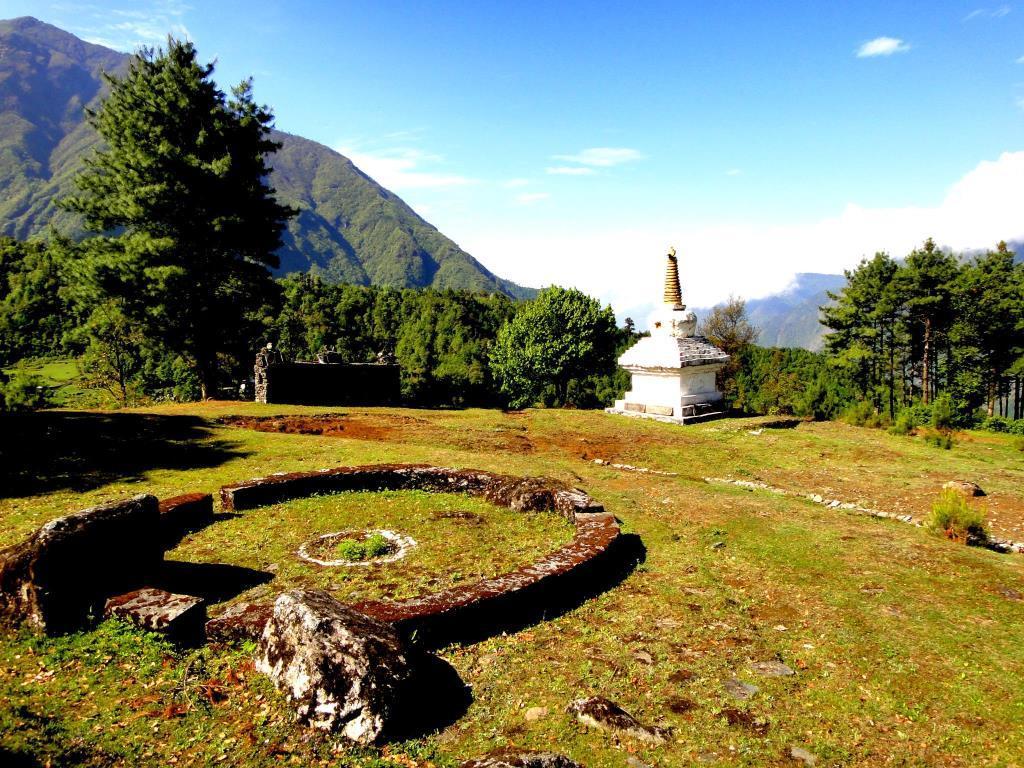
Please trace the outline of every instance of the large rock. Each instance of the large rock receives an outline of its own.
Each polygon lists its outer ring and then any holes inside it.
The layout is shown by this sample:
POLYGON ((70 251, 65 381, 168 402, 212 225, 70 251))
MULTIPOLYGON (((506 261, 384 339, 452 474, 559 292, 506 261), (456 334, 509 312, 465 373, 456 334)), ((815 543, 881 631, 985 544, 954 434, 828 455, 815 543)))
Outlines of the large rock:
POLYGON ((292 590, 279 595, 261 638, 256 668, 267 675, 295 701, 298 720, 314 727, 334 731, 357 743, 370 744, 380 739, 395 713, 399 689, 409 676, 409 665, 396 630, 340 603, 324 591, 292 590))
POLYGON ((160 518, 160 531, 162 546, 166 549, 174 548, 188 533, 204 528, 214 522, 212 494, 190 493, 162 500, 159 504, 160 518))
POLYGON ((21 543, 0 552, 0 618, 10 623, 25 623, 51 634, 77 629, 102 612, 106 598, 143 586, 156 574, 164 556, 159 534, 158 500, 152 495, 139 495, 127 500, 97 506, 50 521, 21 543))
POLYGON ((943 484, 944 489, 952 490, 966 497, 979 497, 986 496, 986 492, 977 484, 973 482, 964 480, 950 480, 943 484))
POLYGON ((509 749, 493 751, 482 757, 466 761, 460 764, 460 768, 582 768, 579 764, 563 755, 552 753, 509 749))

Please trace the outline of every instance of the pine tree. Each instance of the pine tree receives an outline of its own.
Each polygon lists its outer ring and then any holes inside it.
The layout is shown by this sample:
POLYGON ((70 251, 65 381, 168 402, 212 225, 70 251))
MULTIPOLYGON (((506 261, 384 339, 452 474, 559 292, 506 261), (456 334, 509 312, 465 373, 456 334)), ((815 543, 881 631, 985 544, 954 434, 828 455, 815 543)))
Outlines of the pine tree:
POLYGON ((240 365, 252 353, 252 313, 272 298, 274 287, 267 267, 276 267, 283 228, 294 211, 278 203, 267 183, 267 157, 281 146, 270 138, 272 113, 253 101, 251 81, 243 81, 228 98, 212 80, 213 64, 199 65, 193 44, 169 39, 166 51, 145 49, 135 57, 125 78, 107 77, 111 94, 88 117, 105 144, 90 157, 76 180, 80 193, 62 202, 64 206, 83 215, 87 228, 99 234, 88 241, 76 270, 78 298, 89 308, 108 307, 113 300, 159 354, 181 357, 194 371, 204 397, 214 393, 221 363, 240 365))

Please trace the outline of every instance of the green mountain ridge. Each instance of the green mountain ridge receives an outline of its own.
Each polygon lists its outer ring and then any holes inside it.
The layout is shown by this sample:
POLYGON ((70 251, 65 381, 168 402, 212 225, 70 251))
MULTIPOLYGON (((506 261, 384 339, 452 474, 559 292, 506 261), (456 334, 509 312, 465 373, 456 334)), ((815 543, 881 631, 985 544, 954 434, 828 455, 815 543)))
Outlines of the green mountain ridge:
MULTIPOLYGON (((400 287, 452 288, 504 293, 515 298, 528 298, 536 292, 497 276, 417 214, 401 198, 376 183, 347 158, 322 144, 278 130, 274 136, 283 146, 272 159, 271 181, 279 199, 301 211, 290 223, 279 255, 281 264, 276 273, 311 272, 333 282, 400 287)), ((24 240, 53 230, 79 237, 83 232, 76 216, 56 208, 55 201, 73 190, 73 177, 88 153, 100 140, 85 120, 85 107, 96 104, 103 93, 102 73, 125 71, 131 56, 83 41, 63 30, 28 16, 0 22, 0 190, 0 233, 24 240)))

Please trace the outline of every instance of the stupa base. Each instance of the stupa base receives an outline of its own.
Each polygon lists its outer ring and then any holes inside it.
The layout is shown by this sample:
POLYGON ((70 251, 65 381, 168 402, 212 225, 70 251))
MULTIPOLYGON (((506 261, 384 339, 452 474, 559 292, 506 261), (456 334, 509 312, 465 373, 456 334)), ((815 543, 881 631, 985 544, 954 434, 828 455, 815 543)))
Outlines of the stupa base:
POLYGON ((695 403, 683 405, 677 408, 665 406, 650 405, 626 402, 620 400, 612 407, 605 408, 606 413, 622 415, 634 418, 641 418, 676 424, 687 424, 711 420, 725 416, 721 401, 704 403, 695 403))

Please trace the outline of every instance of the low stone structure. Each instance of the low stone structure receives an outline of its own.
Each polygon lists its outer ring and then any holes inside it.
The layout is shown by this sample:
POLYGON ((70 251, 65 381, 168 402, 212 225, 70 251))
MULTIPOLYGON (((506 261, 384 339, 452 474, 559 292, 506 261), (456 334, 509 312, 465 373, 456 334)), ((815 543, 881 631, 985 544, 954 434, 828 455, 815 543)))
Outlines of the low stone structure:
POLYGON ((262 634, 256 668, 265 674, 296 703, 298 720, 317 728, 336 731, 355 743, 370 744, 379 740, 393 716, 400 688, 409 676, 409 666, 401 639, 393 628, 340 603, 323 591, 293 590, 281 594, 276 600, 273 612, 262 634))
POLYGON ((588 579, 610 558, 621 533, 616 519, 582 491, 564 486, 554 481, 512 477, 483 471, 416 465, 371 465, 275 475, 221 488, 222 503, 225 510, 242 510, 304 496, 349 491, 414 490, 467 494, 520 511, 553 511, 575 524, 574 540, 538 560, 509 573, 408 600, 364 601, 352 607, 375 619, 396 626, 403 635, 450 637, 465 627, 477 627, 526 603, 543 606, 547 596, 573 582, 571 587, 585 591, 588 579))
POLYGON ((180 542, 183 537, 212 523, 214 519, 212 494, 190 493, 159 501, 159 523, 161 543, 164 549, 168 549, 180 542))
POLYGON ((21 543, 0 551, 0 617, 11 623, 26 623, 49 635, 74 630, 86 624, 90 616, 100 614, 107 598, 146 585, 159 569, 163 556, 159 529, 160 521, 157 498, 150 495, 139 495, 126 500, 93 507, 49 521, 21 543))
POLYGON ((729 360, 729 356, 701 336, 696 335, 697 316, 683 304, 675 249, 669 249, 662 306, 654 317, 650 336, 642 338, 619 358, 619 365, 632 373, 632 385, 622 400, 617 400, 609 412, 682 423, 696 419, 720 415, 722 395, 716 384, 716 374, 729 360))
MULTIPOLYGON (((314 362, 284 362, 268 348, 258 354, 254 368, 255 402, 330 406, 339 405, 385 405, 397 403, 400 398, 400 366, 390 362, 366 363, 314 362)), ((325 355, 324 360, 333 359, 325 355)))

